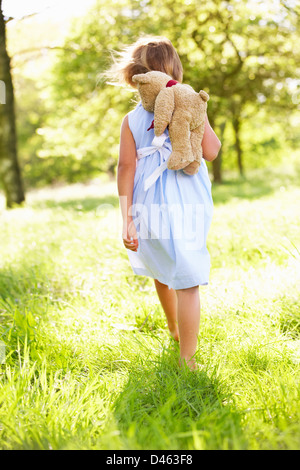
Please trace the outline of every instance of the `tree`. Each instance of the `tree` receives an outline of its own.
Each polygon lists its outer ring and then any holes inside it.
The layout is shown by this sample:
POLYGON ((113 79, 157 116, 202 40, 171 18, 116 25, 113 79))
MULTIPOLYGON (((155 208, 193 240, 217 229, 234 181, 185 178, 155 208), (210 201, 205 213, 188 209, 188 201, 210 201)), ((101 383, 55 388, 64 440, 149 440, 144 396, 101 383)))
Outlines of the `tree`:
POLYGON ((10 67, 10 60, 6 48, 6 39, 5 22, 2 10, 2 0, 0 0, 0 79, 4 82, 5 86, 6 97, 5 104, 0 104, 0 179, 3 186, 6 198, 6 204, 7 208, 11 208, 15 204, 19 204, 23 202, 25 198, 18 160, 17 152, 15 114, 14 101, 14 93, 10 67))
MULTIPOLYGON (((120 88, 113 88, 98 80, 98 76, 109 64, 109 50, 118 50, 125 44, 132 43, 141 33, 167 36, 172 41, 182 60, 184 71, 184 82, 189 83, 196 90, 205 89, 211 96, 208 106, 208 117, 222 143, 221 154, 212 164, 214 181, 222 182, 222 151, 227 165, 238 166, 241 175, 248 164, 260 164, 262 160, 256 149, 246 152, 248 142, 244 138, 244 129, 251 119, 253 124, 259 111, 263 108, 267 114, 275 119, 293 112, 295 107, 290 106, 291 94, 287 83, 298 75, 297 65, 300 61, 299 43, 296 25, 298 15, 290 0, 274 5, 272 0, 206 0, 164 0, 120 0, 109 3, 99 0, 87 16, 76 22, 64 46, 57 54, 57 60, 50 78, 52 90, 52 103, 46 124, 39 131, 45 140, 38 156, 62 162, 71 177, 79 179, 113 169, 117 160, 120 123, 123 115, 134 105, 130 100, 133 95, 120 88)), ((282 132, 273 136, 277 143, 281 143, 285 125, 281 121, 282 132)), ((265 150, 269 140, 263 138, 255 143, 265 150)), ((254 124, 252 133, 258 134, 254 124)), ((266 121, 265 128, 270 127, 266 121)))
POLYGON ((108 86, 101 75, 111 64, 111 52, 120 50, 122 45, 132 43, 144 29, 145 19, 140 0, 121 0, 109 3, 103 0, 98 0, 85 17, 75 20, 62 48, 56 52, 56 61, 53 66, 53 73, 48 75, 52 83, 49 87, 49 105, 50 109, 49 116, 42 130, 44 142, 37 154, 46 161, 52 159, 60 162, 63 169, 61 176, 71 182, 96 176, 100 171, 114 174, 119 150, 120 125, 125 114, 135 105, 133 92, 120 87, 108 86))
MULTIPOLYGON (((296 108, 291 104, 291 93, 288 88, 288 80, 297 78, 299 74, 300 51, 299 46, 299 7, 291 0, 283 0, 275 3, 271 0, 209 0, 205 1, 193 0, 186 2, 179 0, 165 0, 162 5, 159 0, 148 0, 147 4, 151 12, 151 26, 160 34, 165 34, 171 39, 183 62, 185 74, 184 79, 196 89, 204 88, 212 97, 208 105, 208 116, 217 128, 217 133, 221 134, 224 120, 230 122, 234 137, 234 145, 240 174, 244 173, 244 158, 242 140, 242 128, 243 120, 248 119, 262 107, 269 107, 269 112, 274 112, 275 107, 287 115, 296 108), (165 18, 170 19, 166 24, 165 18)), ((220 181, 221 176, 220 160, 213 163, 214 179, 220 181)))

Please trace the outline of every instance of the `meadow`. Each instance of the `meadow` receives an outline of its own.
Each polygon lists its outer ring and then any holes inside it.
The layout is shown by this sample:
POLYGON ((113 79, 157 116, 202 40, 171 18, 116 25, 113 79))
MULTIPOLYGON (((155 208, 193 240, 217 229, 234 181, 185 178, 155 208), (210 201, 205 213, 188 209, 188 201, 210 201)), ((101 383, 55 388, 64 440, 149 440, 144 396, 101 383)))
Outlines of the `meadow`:
POLYGON ((163 312, 158 302, 152 279, 133 276, 121 238, 121 226, 115 181, 98 181, 88 185, 80 184, 30 191, 24 207, 0 211, 0 332, 2 363, 0 367, 0 448, 4 450, 17 449, 69 449, 256 450, 275 450, 300 449, 300 398, 299 231, 300 167, 296 159, 279 167, 248 171, 245 179, 227 174, 223 185, 213 185, 214 217, 208 241, 212 264, 209 286, 200 287, 201 320, 197 358, 202 370, 191 372, 177 368, 178 346, 169 336, 163 312))

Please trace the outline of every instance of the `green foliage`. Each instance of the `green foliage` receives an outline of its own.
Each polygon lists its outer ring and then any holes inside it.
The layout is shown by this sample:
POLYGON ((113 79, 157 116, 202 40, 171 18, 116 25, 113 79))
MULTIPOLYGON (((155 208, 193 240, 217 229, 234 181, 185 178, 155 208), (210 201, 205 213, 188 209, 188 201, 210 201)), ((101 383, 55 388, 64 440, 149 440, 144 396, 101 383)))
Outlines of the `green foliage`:
POLYGON ((277 164, 284 158, 287 152, 298 146, 299 140, 296 130, 298 126, 297 113, 299 106, 298 72, 299 56, 299 8, 285 3, 222 0, 202 2, 197 1, 169 0, 162 3, 155 0, 127 0, 107 2, 97 0, 91 11, 73 23, 61 49, 54 52, 50 65, 39 77, 42 86, 34 90, 32 81, 22 79, 22 67, 16 68, 15 77, 18 100, 19 143, 24 175, 28 186, 63 180, 74 182, 90 179, 102 172, 114 173, 118 155, 119 133, 122 118, 134 105, 135 96, 132 91, 105 84, 101 74, 111 64, 110 53, 121 49, 124 44, 130 44, 142 34, 157 34, 169 37, 178 51, 184 65, 184 80, 196 89, 204 89, 209 92, 208 117, 218 136, 222 125, 227 123, 222 143, 224 170, 236 168, 235 134, 231 123, 234 117, 241 122, 241 136, 244 165, 246 169, 277 164))
POLYGON ((209 286, 200 289, 202 311, 197 359, 202 369, 195 373, 178 368, 179 347, 168 335, 165 319, 151 279, 133 275, 120 238, 121 230, 115 182, 98 185, 78 185, 29 193, 26 206, 0 213, 0 340, 6 344, 6 362, 0 366, 0 437, 2 449, 98 449, 267 450, 299 449, 299 386, 300 374, 298 273, 300 240, 299 235, 298 187, 299 163, 295 158, 295 166, 290 163, 276 169, 249 170, 248 180, 232 178, 223 185, 213 185, 214 217, 208 240, 212 263, 209 286))
MULTIPOLYGON (((97 175, 100 171, 113 173, 118 156, 120 127, 122 118, 132 106, 133 93, 120 87, 116 89, 105 84, 101 74, 110 66, 111 52, 120 49, 120 44, 133 42, 135 32, 129 28, 131 21, 132 11, 126 9, 127 2, 109 4, 99 1, 92 12, 84 18, 75 21, 62 50, 56 53, 56 60, 52 70, 51 82, 52 90, 51 96, 52 108, 47 124, 41 131, 44 137, 44 144, 38 153, 39 157, 44 158, 58 157, 67 160, 68 170, 61 173, 70 181, 76 181, 97 175), (121 30, 123 34, 117 34, 121 30)), ((140 8, 139 3, 132 1, 131 6, 140 8)))

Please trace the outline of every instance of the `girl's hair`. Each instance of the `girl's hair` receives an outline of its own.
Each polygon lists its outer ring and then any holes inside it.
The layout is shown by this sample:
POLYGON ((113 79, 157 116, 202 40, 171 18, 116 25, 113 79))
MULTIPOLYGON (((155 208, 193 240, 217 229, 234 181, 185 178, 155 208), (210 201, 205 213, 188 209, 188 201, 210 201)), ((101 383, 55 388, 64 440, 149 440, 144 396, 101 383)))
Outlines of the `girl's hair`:
POLYGON ((132 82, 132 77, 136 74, 145 73, 151 71, 160 71, 169 75, 175 80, 181 82, 183 75, 183 68, 178 54, 169 39, 161 36, 143 36, 133 44, 127 47, 116 56, 112 58, 114 62, 110 69, 104 75, 110 79, 110 83, 115 84, 127 84, 136 89, 136 85, 132 82))

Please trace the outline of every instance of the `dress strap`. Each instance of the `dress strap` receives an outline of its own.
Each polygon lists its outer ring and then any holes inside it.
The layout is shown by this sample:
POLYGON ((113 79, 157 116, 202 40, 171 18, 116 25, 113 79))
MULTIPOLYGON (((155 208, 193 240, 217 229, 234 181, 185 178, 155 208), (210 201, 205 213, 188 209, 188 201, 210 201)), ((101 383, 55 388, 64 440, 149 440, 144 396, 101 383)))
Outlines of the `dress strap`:
MULTIPOLYGON (((151 155, 158 151, 160 156, 160 164, 149 177, 145 180, 144 189, 145 191, 149 189, 156 181, 160 177, 162 177, 162 174, 167 168, 167 162, 172 151, 171 143, 166 142, 168 135, 164 133, 158 137, 155 136, 152 142, 152 146, 146 147, 141 148, 137 150, 137 158, 140 159, 151 155)), ((162 178, 161 179, 161 189, 162 187, 162 178)))

